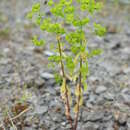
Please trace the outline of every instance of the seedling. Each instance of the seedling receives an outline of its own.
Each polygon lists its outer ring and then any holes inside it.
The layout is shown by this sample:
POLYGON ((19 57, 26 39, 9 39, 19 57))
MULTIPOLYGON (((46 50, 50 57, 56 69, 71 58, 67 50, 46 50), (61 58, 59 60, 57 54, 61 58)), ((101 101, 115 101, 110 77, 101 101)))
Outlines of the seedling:
MULTIPOLYGON (((49 7, 50 5, 50 11, 53 17, 46 18, 42 12, 40 8, 41 4, 37 3, 32 6, 32 10, 28 13, 27 17, 31 19, 34 17, 37 25, 39 26, 42 31, 45 31, 52 34, 56 39, 57 43, 50 45, 52 50, 55 52, 55 55, 49 57, 50 64, 51 62, 54 68, 56 66, 60 67, 62 74, 56 74, 57 81, 62 81, 62 84, 60 90, 62 99, 64 103, 65 107, 65 114, 71 126, 71 130, 76 130, 78 125, 78 120, 81 106, 83 105, 83 92, 87 90, 87 86, 86 79, 88 75, 89 71, 88 66, 88 59, 101 53, 101 49, 92 50, 94 51, 89 52, 87 48, 87 41, 85 31, 87 28, 88 30, 87 26, 90 22, 89 16, 94 14, 96 10, 97 11, 100 10, 103 4, 98 2, 98 3, 93 0, 60 0, 57 2, 52 1, 54 0, 49 0, 48 5, 49 7), (70 79, 69 80, 75 84, 75 88, 74 89, 70 87, 67 81, 68 77, 70 79), (71 31, 65 26, 66 24, 74 27, 74 31, 71 31), (76 117, 72 117, 71 112, 70 113, 72 107, 76 117), (71 52, 69 53, 63 51, 67 48, 71 52), (70 94, 73 90, 75 94, 75 95, 70 94), (85 16, 85 18, 83 14, 87 14, 85 16)), ((106 31, 106 29, 99 24, 95 23, 93 23, 93 29, 95 34, 99 36, 103 36, 106 31)), ((42 39, 40 39, 36 36, 34 36, 32 42, 37 46, 41 46, 45 44, 45 41, 42 39)))

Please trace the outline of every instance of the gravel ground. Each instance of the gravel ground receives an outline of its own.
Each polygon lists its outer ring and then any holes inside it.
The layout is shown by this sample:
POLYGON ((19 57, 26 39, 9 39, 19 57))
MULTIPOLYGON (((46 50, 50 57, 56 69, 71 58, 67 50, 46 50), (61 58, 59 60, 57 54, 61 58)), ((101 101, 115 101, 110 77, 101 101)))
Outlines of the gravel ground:
MULTIPOLYGON (((33 46, 30 40, 34 33, 44 37, 48 43, 50 43, 55 40, 47 34, 42 34, 37 27, 28 21, 25 17, 28 10, 30 9, 33 2, 24 0, 0 0, 0 121, 4 123, 7 130, 13 130, 12 126, 6 117, 13 116, 19 113, 16 108, 20 106, 20 111, 29 106, 32 108, 15 121, 14 122, 19 130, 69 130, 70 126, 65 118, 63 104, 59 96, 59 86, 55 83, 53 71, 47 68, 47 57, 53 53, 49 49, 49 44, 43 48, 42 47, 38 48, 33 46)), ((107 28, 107 34, 102 38, 95 36, 91 36, 91 34, 86 31, 88 35, 89 49, 102 48, 104 51, 102 55, 94 58, 89 61, 90 74, 88 80, 88 91, 84 95, 84 104, 80 114, 79 125, 78 130, 130 130, 130 4, 124 5, 125 4, 117 5, 107 3, 107 5, 102 12, 95 16, 97 21, 104 24, 107 28)), ((46 15, 50 15, 49 10, 43 6, 43 9, 46 13, 46 15)))

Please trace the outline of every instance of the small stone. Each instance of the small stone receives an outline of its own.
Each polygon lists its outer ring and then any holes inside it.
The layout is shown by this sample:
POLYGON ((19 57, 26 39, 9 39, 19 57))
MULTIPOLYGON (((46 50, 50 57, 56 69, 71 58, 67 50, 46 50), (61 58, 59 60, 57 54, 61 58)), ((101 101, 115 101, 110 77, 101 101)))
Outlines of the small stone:
POLYGON ((105 93, 104 96, 105 99, 109 101, 113 101, 114 99, 114 95, 110 93, 105 93))
POLYGON ((96 103, 99 105, 103 105, 105 102, 104 98, 102 97, 104 96, 100 96, 96 99, 96 103))
POLYGON ((24 127, 24 130, 35 130, 33 128, 29 127, 24 127))
POLYGON ((114 130, 114 128, 112 127, 107 127, 107 129, 105 130, 114 130))
POLYGON ((118 122, 122 125, 124 125, 127 121, 127 114, 123 113, 120 113, 118 122))
POLYGON ((109 116, 105 116, 103 120, 106 121, 108 121, 112 119, 112 115, 107 115, 109 116))
POLYGON ((83 111, 82 116, 84 122, 88 121, 87 120, 87 116, 89 115, 89 112, 85 111, 83 111))
POLYGON ((130 130, 130 118, 128 118, 127 123, 127 130, 130 130))
POLYGON ((44 85, 45 81, 45 80, 40 78, 36 78, 35 81, 36 86, 38 87, 42 87, 44 85))
POLYGON ((88 122, 83 126, 83 130, 98 130, 99 127, 100 126, 94 123, 88 122))
POLYGON ((112 50, 116 50, 120 48, 121 48, 121 44, 120 43, 116 43, 113 47, 112 45, 112 50))
POLYGON ((130 50, 129 52, 130 48, 128 47, 124 47, 124 49, 123 47, 121 51, 123 52, 121 53, 130 54, 130 50))
POLYGON ((95 90, 96 94, 100 94, 106 91, 107 89, 107 88, 103 86, 99 86, 96 90, 96 92, 95 90))
POLYGON ((66 122, 62 122, 61 124, 62 126, 66 126, 66 122))
POLYGON ((89 100, 87 102, 94 104, 96 103, 97 96, 93 94, 92 93, 89 97, 89 100))
POLYGON ((48 110, 48 107, 46 106, 37 106, 36 109, 36 114, 41 115, 45 114, 48 110))
POLYGON ((120 127, 119 130, 126 130, 126 127, 120 127))
MULTIPOLYGON (((14 130, 14 128, 12 127, 10 127, 10 130, 14 130)), ((1 128, 1 127, 0 126, 0 128, 1 128)))
POLYGON ((130 30, 127 30, 126 35, 129 36, 130 36, 130 30))
POLYGON ((47 56, 53 56, 54 54, 54 53, 47 50, 43 52, 45 53, 44 54, 47 56))
POLYGON ((45 79, 50 79, 54 78, 54 75, 50 73, 46 72, 45 72, 41 74, 41 77, 45 79))
POLYGON ((93 112, 92 113, 88 113, 88 115, 86 115, 86 119, 83 120, 86 121, 92 121, 93 122, 102 120, 104 116, 104 113, 102 112, 95 112, 97 113, 93 112))
POLYGON ((51 113, 51 115, 50 115, 54 122, 61 122, 62 121, 62 117, 61 114, 57 113, 51 113))
POLYGON ((122 92, 119 96, 119 99, 125 103, 130 103, 130 91, 128 90, 129 91, 122 90, 122 92))
POLYGON ((44 90, 52 95, 56 95, 56 90, 51 86, 50 86, 46 88, 48 89, 44 90))
POLYGON ((106 122, 104 122, 102 130, 105 130, 103 129, 108 130, 114 130, 113 125, 114 127, 114 123, 113 120, 110 120, 105 123, 106 122))
POLYGON ((122 71, 127 74, 130 73, 130 67, 126 68, 122 71))

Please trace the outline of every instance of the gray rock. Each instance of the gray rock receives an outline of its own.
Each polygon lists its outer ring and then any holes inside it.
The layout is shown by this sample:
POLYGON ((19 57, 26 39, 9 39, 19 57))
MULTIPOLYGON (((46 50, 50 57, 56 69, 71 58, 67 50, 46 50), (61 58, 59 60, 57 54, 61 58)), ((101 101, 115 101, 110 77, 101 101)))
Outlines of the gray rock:
POLYGON ((123 113, 120 113, 118 122, 119 122, 120 125, 124 125, 127 121, 127 114, 123 113))
POLYGON ((108 92, 104 94, 104 98, 109 101, 113 101, 114 99, 114 95, 108 92))
POLYGON ((35 130, 33 128, 29 127, 24 127, 24 130, 35 130))
POLYGON ((121 51, 123 52, 121 53, 130 54, 129 48, 127 47, 123 48, 121 51))
POLYGON ((120 98, 118 99, 126 103, 130 103, 130 90, 128 88, 124 88, 126 89, 123 89, 121 93, 118 98, 120 98))
POLYGON ((86 111, 83 111, 82 116, 84 122, 88 121, 87 120, 87 117, 90 113, 86 111))
POLYGON ((113 126, 114 124, 113 120, 109 120, 109 121, 103 123, 102 126, 102 130, 114 130, 113 126))
POLYGON ((45 91, 48 93, 50 93, 52 95, 56 95, 56 91, 52 86, 48 86, 45 91))
POLYGON ((101 105, 103 105, 105 102, 104 98, 102 97, 104 96, 99 96, 97 99, 96 104, 101 105))
POLYGON ((128 118, 127 123, 127 130, 130 130, 130 118, 128 118))
POLYGON ((89 122, 87 123, 83 126, 83 130, 98 130, 99 127, 100 126, 94 123, 89 122))
POLYGON ((36 78, 35 81, 35 83, 37 87, 41 87, 45 84, 45 80, 40 78, 36 78))
POLYGON ((97 96, 93 94, 91 94, 88 101, 87 102, 94 104, 96 103, 97 96))
POLYGON ((113 114, 109 113, 105 116, 104 115, 103 121, 107 121, 107 122, 111 120, 112 120, 112 115, 113 114))
POLYGON ((41 74, 41 77, 45 79, 53 79, 54 77, 54 75, 50 73, 46 72, 45 72, 41 74))
POLYGON ((119 0, 120 3, 125 4, 130 4, 130 0, 119 0))
POLYGON ((130 73, 130 67, 126 68, 122 71, 127 74, 130 73))
POLYGON ((62 119, 62 115, 58 113, 50 113, 50 115, 53 121, 58 122, 62 122, 63 120, 62 119))
POLYGON ((83 112, 83 120, 85 121, 89 121, 93 122, 102 120, 104 116, 104 113, 102 112, 95 112, 89 113, 91 112, 83 112))
POLYGON ((119 130, 126 130, 128 128, 124 127, 120 127, 119 130))
POLYGON ((114 130, 114 128, 110 126, 111 127, 107 127, 106 130, 114 130))
POLYGON ((48 111, 48 107, 46 106, 39 106, 37 105, 35 113, 39 115, 43 115, 44 114, 48 111))
POLYGON ((96 92, 95 90, 96 94, 100 94, 106 91, 107 89, 107 88, 103 86, 99 86, 98 88, 97 86, 96 92))
POLYGON ((54 54, 54 53, 47 50, 43 52, 45 53, 44 54, 47 56, 53 56, 54 54))

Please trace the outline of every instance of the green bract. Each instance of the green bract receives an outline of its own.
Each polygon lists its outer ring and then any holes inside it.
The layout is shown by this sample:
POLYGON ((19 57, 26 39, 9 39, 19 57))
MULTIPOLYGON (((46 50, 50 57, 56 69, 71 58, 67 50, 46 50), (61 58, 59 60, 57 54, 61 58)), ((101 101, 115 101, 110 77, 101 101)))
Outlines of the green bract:
POLYGON ((37 37, 38 36, 34 36, 32 40, 32 43, 33 41, 34 45, 39 46, 41 46, 45 44, 44 40, 40 40, 40 42, 37 37))
POLYGON ((103 36, 105 33, 106 32, 106 28, 103 27, 99 24, 94 23, 95 33, 99 36, 103 36))
MULTIPOLYGON (((87 85, 86 78, 88 77, 89 73, 88 63, 88 59, 98 55, 101 54, 101 50, 97 49, 89 51, 87 48, 87 42, 86 35, 85 31, 90 28, 88 28, 88 24, 91 23, 90 18, 89 20, 89 15, 91 15, 102 7, 102 3, 96 2, 94 1, 96 0, 75 0, 77 1, 69 0, 59 0, 56 2, 52 1, 54 0, 49 0, 48 3, 49 9, 50 7, 50 12, 52 13, 53 17, 48 17, 44 16, 40 9, 41 7, 40 3, 37 3, 32 6, 32 10, 26 15, 30 19, 35 18, 35 23, 39 26, 42 31, 52 34, 52 36, 55 36, 56 40, 57 41, 55 45, 53 44, 50 45, 50 49, 54 52, 54 55, 53 55, 48 58, 49 62, 49 66, 50 66, 55 69, 56 66, 56 68, 60 67, 59 73, 55 75, 56 82, 59 82, 61 86, 60 90, 62 99, 65 105, 65 114, 71 126, 71 130, 75 130, 77 129, 79 110, 83 103, 83 92, 87 90, 87 85), (70 112, 71 106, 74 107, 75 116, 74 123, 70 112), (70 80, 75 86, 74 90, 70 88, 73 88, 68 86, 71 84, 68 84, 67 80, 70 80), (74 30, 70 30, 65 26, 66 24, 71 26, 74 30), (74 100, 72 100, 71 90, 75 92, 73 96, 74 100), (65 50, 69 50, 71 52, 67 53, 65 50), (85 11, 86 16, 82 15, 85 11), (77 5, 80 7, 75 7, 75 5, 77 5), (77 2, 77 4, 74 3, 77 2), (71 102, 74 101, 73 103, 71 102)), ((105 34, 106 30, 106 29, 99 24, 94 23, 93 26, 95 34, 99 36, 103 36, 105 34)), ((44 45, 45 42, 42 40, 38 40, 38 36, 34 36, 32 41, 36 46, 40 46, 44 45)))
POLYGON ((37 4, 34 4, 32 8, 32 12, 35 13, 40 11, 40 3, 35 3, 37 4))

